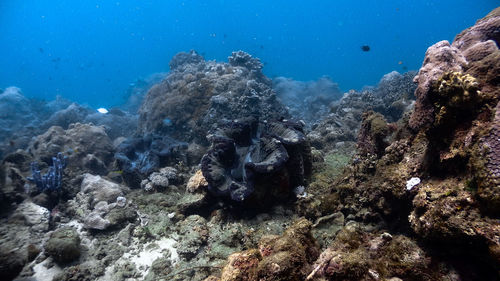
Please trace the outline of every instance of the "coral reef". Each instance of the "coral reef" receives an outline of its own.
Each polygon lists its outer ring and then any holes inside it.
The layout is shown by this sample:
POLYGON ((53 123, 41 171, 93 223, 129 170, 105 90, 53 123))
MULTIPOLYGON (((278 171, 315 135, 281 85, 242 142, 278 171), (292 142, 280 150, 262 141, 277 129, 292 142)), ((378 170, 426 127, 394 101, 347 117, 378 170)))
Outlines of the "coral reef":
POLYGON ((89 172, 104 175, 108 173, 108 168, 112 162, 113 158, 113 146, 103 127, 98 127, 87 124, 76 123, 69 126, 68 130, 64 130, 60 127, 56 126, 51 127, 43 134, 32 140, 28 149, 29 154, 41 165, 44 163, 48 165, 51 161, 53 156, 60 152, 67 156, 67 166, 66 170, 70 175, 79 174, 82 172, 89 172))
POLYGON ((342 94, 337 84, 327 77, 322 77, 316 81, 302 82, 283 77, 278 77, 273 79, 273 87, 280 101, 287 106, 291 116, 292 116, 296 119, 305 121, 306 125, 309 126, 317 122, 323 117, 329 113, 331 103, 341 98, 342 94))
POLYGON ((432 273, 430 257, 413 241, 409 238, 401 235, 392 235, 386 232, 378 235, 374 233, 366 233, 355 223, 351 223, 342 229, 337 235, 333 243, 320 256, 314 265, 314 269, 306 280, 321 280, 320 277, 329 280, 390 280, 395 277, 405 280, 442 280, 446 274, 432 273))
POLYGON ((330 104, 330 113, 326 115, 319 121, 312 125, 312 129, 308 134, 312 146, 326 153, 332 150, 343 146, 347 142, 355 142, 360 128, 364 112, 372 110, 383 115, 388 122, 395 122, 402 118, 404 113, 409 111, 412 106, 414 98, 413 93, 416 87, 412 81, 416 72, 408 72, 401 74, 395 72, 391 72, 383 77, 375 88, 367 88, 359 92, 352 90, 345 94, 341 99, 330 104))
POLYGON ((238 280, 304 280, 311 268, 312 264, 319 254, 319 249, 317 244, 311 234, 311 223, 305 219, 300 219, 292 225, 280 236, 275 235, 263 237, 259 243, 258 249, 252 249, 237 253, 232 254, 228 259, 228 263, 223 269, 219 280, 223 281, 238 280))
MULTIPOLYGON (((442 257, 453 256, 468 263, 472 255, 478 262, 469 263, 474 273, 459 272, 471 279, 489 279, 495 276, 499 265, 498 252, 499 245, 498 200, 500 192, 495 175, 497 154, 496 147, 497 108, 500 82, 492 77, 500 61, 493 59, 500 51, 488 41, 497 39, 491 31, 500 29, 500 14, 496 11, 459 35, 452 45, 443 40, 428 49, 423 65, 415 79, 417 83, 415 107, 408 119, 404 118, 396 124, 387 124, 380 115, 365 113, 358 140, 359 151, 345 171, 331 186, 330 192, 336 203, 334 210, 343 212, 346 217, 367 223, 375 222, 389 229, 405 232, 415 232, 417 239, 439 249, 442 257), (420 183, 409 188, 405 185, 414 178, 420 178, 420 183)), ((330 255, 335 264, 332 272, 337 272, 343 258, 335 260, 335 255, 330 255)), ((370 265, 360 264, 369 274, 370 265)), ((351 278, 363 278, 358 275, 351 278)))
POLYGON ((243 52, 234 52, 229 58, 230 63, 217 63, 213 61, 206 61, 193 50, 191 53, 178 53, 171 61, 171 72, 161 83, 157 84, 150 89, 139 111, 139 132, 143 134, 156 133, 169 133, 173 138, 187 142, 194 140, 201 144, 206 144, 205 137, 210 129, 219 121, 225 119, 230 120, 250 116, 258 116, 263 119, 274 120, 289 116, 284 107, 277 101, 275 93, 271 89, 271 82, 261 72, 262 65, 258 60, 243 52))
POLYGON ((116 108, 111 109, 108 114, 102 114, 97 112, 89 107, 80 105, 58 97, 53 101, 47 102, 25 97, 19 88, 14 87, 10 87, 0 94, 0 110, 5 118, 1 118, 0 123, 0 158, 19 149, 26 149, 31 141, 32 137, 42 134, 48 129, 53 126, 59 126, 64 129, 68 129, 69 125, 75 123, 91 123, 95 125, 103 125, 107 134, 113 139, 122 136, 128 136, 136 130, 138 116, 134 115, 116 108))
POLYGON ((141 187, 141 181, 154 171, 169 164, 173 164, 181 160, 186 160, 185 152, 187 148, 187 144, 175 140, 167 136, 152 135, 148 135, 143 137, 135 137, 124 140, 117 147, 114 156, 117 168, 121 173, 123 180, 132 187, 137 188, 141 187))
POLYGON ((130 84, 127 90, 127 100, 120 108, 129 113, 136 115, 141 105, 144 98, 150 88, 154 85, 162 81, 167 75, 167 73, 154 73, 145 78, 140 78, 130 84))
POLYGON ((141 188, 147 191, 159 191, 163 190, 173 183, 177 180, 177 169, 170 167, 164 167, 159 170, 159 172, 154 172, 149 175, 148 179, 141 181, 141 188))
POLYGON ((388 136, 390 131, 387 123, 382 115, 378 113, 372 111, 368 111, 363 114, 363 119, 359 133, 357 144, 358 152, 361 155, 366 156, 370 154, 380 157, 384 154, 385 148, 389 145, 386 139, 388 136))
POLYGON ((12 152, 19 148, 25 148, 29 142, 32 136, 40 132, 38 128, 41 122, 40 120, 45 117, 44 110, 43 108, 37 108, 38 104, 35 100, 30 100, 24 96, 19 88, 15 87, 9 87, 0 93, 0 158, 1 158, 10 152, 12 152))
MULTIPOLYGON (((95 113, 85 107, 62 100, 49 103, 26 99, 16 87, 0 94, 0 107, 13 116, 0 121, 0 126, 12 126, 13 130, 0 130, 2 157, 0 174, 0 279, 35 280, 114 280, 318 280, 497 280, 500 266, 500 155, 500 52, 499 48, 500 12, 500 7, 456 37, 454 43, 440 42, 429 48, 422 66, 412 85, 413 73, 388 73, 376 87, 346 93, 338 102, 319 97, 335 87, 327 80, 312 87, 287 81, 275 82, 279 95, 303 95, 302 91, 316 91, 319 96, 301 102, 299 97, 289 105, 291 113, 296 112, 299 104, 310 107, 303 116, 309 123, 289 121, 287 110, 270 87, 272 82, 262 74, 263 63, 244 52, 234 52, 226 64, 208 61, 193 51, 176 55, 170 63, 172 72, 146 94, 137 131, 137 116, 118 109, 110 109, 108 114, 95 113), (33 173, 33 168, 40 188, 31 190, 28 178, 33 173), (43 184, 42 171, 49 169, 50 184, 43 184), (64 177, 60 178, 64 163, 62 155, 68 156, 64 177), (292 93, 281 89, 291 83, 292 93), (19 124, 32 124, 23 130, 19 124), (29 166, 35 160, 41 167, 29 166), (23 115, 16 115, 16 106, 23 115), (11 145, 9 140, 21 140, 11 145)), ((130 108, 138 106, 136 97, 143 95, 150 80, 132 89, 130 108)))

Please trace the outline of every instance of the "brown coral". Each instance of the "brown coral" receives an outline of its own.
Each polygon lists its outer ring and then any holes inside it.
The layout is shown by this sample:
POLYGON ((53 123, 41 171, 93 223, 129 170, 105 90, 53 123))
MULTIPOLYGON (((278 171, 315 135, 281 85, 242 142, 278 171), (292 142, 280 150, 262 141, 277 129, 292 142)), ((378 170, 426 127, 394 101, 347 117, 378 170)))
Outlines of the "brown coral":
MULTIPOLYGON (((429 258, 423 249, 419 247, 417 243, 406 237, 401 235, 393 235, 386 233, 381 234, 364 232, 357 223, 352 223, 343 228, 339 233, 331 246, 322 253, 314 265, 314 269, 309 276, 307 280, 322 280, 317 278, 325 278, 328 280, 386 280, 394 276, 410 280, 430 280, 426 278, 432 277, 427 272, 431 271, 429 258)), ((436 280, 444 278, 436 273, 434 277, 436 280)))
POLYGON ((495 116, 487 132, 480 142, 476 153, 472 159, 472 165, 476 172, 478 193, 477 194, 480 200, 484 203, 482 207, 490 213, 497 214, 500 212, 500 101, 496 107, 496 111, 495 116))
POLYGON ((363 113, 363 119, 359 133, 358 140, 357 144, 359 153, 362 155, 372 154, 380 157, 383 155, 385 148, 389 145, 386 139, 390 131, 387 123, 382 114, 371 111, 363 113))
POLYGON ((221 279, 222 281, 245 280, 298 280, 304 280, 311 269, 311 265, 319 255, 319 249, 317 244, 311 234, 311 229, 312 223, 305 219, 300 219, 287 229, 283 235, 279 236, 274 235, 272 236, 263 237, 259 244, 259 249, 253 249, 233 254, 228 258, 228 264, 223 268, 221 279))
MULTIPOLYGON (((368 113, 365 119, 358 142, 361 153, 355 158, 342 177, 333 183, 331 192, 339 194, 337 207, 346 215, 369 223, 378 219, 398 229, 411 229, 421 239, 433 246, 439 245, 441 253, 473 257, 487 263, 474 263, 475 270, 486 279, 495 274, 500 263, 498 251, 500 247, 498 218, 500 211, 500 103, 500 51, 498 47, 498 31, 500 27, 500 9, 458 36, 453 45, 443 40, 428 49, 423 65, 415 79, 418 83, 415 108, 408 122, 400 122, 394 143, 383 150, 377 150, 383 157, 373 157, 372 153, 377 151, 370 133, 372 128, 368 113), (418 177, 422 182, 414 188, 407 190, 404 183, 413 177, 418 177)), ((334 248, 330 256, 334 262, 330 272, 341 272, 348 266, 342 257, 334 258, 340 251, 334 248)), ((376 270, 380 276, 383 270, 376 270)))
POLYGON ((258 250, 254 249, 250 249, 242 252, 235 253, 229 256, 227 264, 222 271, 221 277, 220 281, 246 281, 257 280, 257 268, 258 264, 262 258, 258 250))
POLYGON ((189 142, 193 140, 204 145, 208 130, 219 121, 223 119, 231 120, 254 115, 259 116, 263 119, 277 119, 288 116, 286 109, 280 104, 271 88, 271 81, 262 74, 260 61, 243 52, 235 52, 229 59, 230 63, 218 63, 214 61, 206 61, 195 52, 186 53, 178 53, 172 60, 170 73, 162 82, 155 85, 149 90, 139 111, 139 132, 144 133, 163 133, 167 132, 173 137, 180 140, 189 142))

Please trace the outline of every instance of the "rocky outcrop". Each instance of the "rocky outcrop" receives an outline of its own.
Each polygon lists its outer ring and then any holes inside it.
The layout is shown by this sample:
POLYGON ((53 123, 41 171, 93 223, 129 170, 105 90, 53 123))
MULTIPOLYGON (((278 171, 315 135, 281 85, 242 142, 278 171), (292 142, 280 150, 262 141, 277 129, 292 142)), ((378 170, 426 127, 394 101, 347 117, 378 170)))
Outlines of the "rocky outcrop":
POLYGON ((129 190, 127 187, 114 183, 96 175, 85 174, 82 182, 80 191, 73 199, 68 202, 68 212, 74 214, 76 218, 82 222, 84 227, 91 230, 103 230, 116 228, 128 222, 135 222, 137 215, 124 196, 129 190))
POLYGON ((151 135, 129 138, 121 142, 117 147, 114 156, 117 169, 121 172, 121 176, 126 183, 133 188, 137 188, 141 187, 141 182, 147 178, 153 172, 167 165, 172 165, 181 161, 187 162, 187 153, 188 147, 186 143, 177 141, 169 136, 151 135))
POLYGON ((258 116, 263 119, 275 120, 288 115, 283 106, 277 101, 275 93, 271 89, 271 82, 261 73, 262 65, 259 60, 243 52, 234 52, 229 58, 229 63, 218 63, 214 61, 206 61, 192 50, 190 53, 179 53, 171 61, 171 72, 163 81, 152 87, 146 96, 144 102, 139 111, 139 132, 143 134, 156 133, 168 133, 173 137, 179 140, 189 142, 193 140, 199 143, 206 143, 205 137, 218 121, 226 119, 230 120, 250 116, 258 116))
POLYGON ((498 237, 499 229, 498 222, 500 190, 498 183, 498 106, 500 87, 500 61, 498 45, 498 31, 500 27, 500 10, 496 9, 474 26, 461 33, 451 45, 445 41, 439 42, 428 49, 423 65, 415 79, 418 85, 415 93, 417 100, 410 117, 399 122, 397 128, 393 125, 387 126, 381 117, 372 113, 365 115, 359 140, 361 150, 343 174, 332 185, 330 192, 338 210, 348 217, 367 222, 377 221, 392 228, 416 233, 418 239, 439 247, 442 254, 462 257, 468 263, 472 258, 483 261, 470 264, 484 280, 494 275, 500 264, 499 254, 500 244, 498 237))
POLYGON ((300 219, 288 228, 281 236, 271 235, 263 237, 259 243, 258 249, 251 249, 233 254, 229 256, 227 265, 223 268, 220 279, 214 279, 224 281, 249 280, 304 280, 312 269, 312 264, 319 254, 319 249, 317 244, 311 234, 311 223, 304 219, 300 219))
POLYGON ((58 229, 52 233, 50 237, 44 245, 45 253, 53 258, 56 262, 64 264, 71 262, 79 258, 81 254, 80 238, 77 232, 72 228, 62 228, 58 229))
POLYGON ((312 125, 312 130, 307 134, 312 146, 325 152, 330 151, 341 146, 346 142, 355 142, 358 136, 364 113, 371 110, 380 114, 389 122, 395 122, 402 118, 405 112, 411 110, 415 98, 413 94, 417 86, 412 82, 416 72, 408 72, 401 74, 396 72, 392 72, 385 75, 375 88, 367 88, 359 92, 352 90, 347 93, 339 100, 330 104, 330 113, 316 123, 312 125))
POLYGON ((107 168, 113 159, 113 147, 111 141, 107 135, 104 128, 85 124, 76 123, 71 125, 65 130, 57 126, 51 127, 49 130, 32 141, 29 147, 28 151, 39 164, 43 164, 52 165, 52 159, 57 153, 61 152, 68 157, 67 162, 67 169, 77 171, 87 171, 99 174, 107 174, 107 168))

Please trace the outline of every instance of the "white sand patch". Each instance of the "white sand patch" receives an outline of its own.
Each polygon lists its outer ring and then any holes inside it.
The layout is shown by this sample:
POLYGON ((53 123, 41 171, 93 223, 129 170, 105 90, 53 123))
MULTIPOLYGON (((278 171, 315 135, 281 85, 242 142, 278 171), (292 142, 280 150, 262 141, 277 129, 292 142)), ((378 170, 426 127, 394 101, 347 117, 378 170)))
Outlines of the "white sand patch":
POLYGON ((174 246, 177 242, 171 238, 164 238, 144 244, 134 243, 134 245, 130 247, 130 251, 125 253, 115 262, 113 266, 107 268, 103 277, 98 279, 102 281, 115 280, 114 276, 117 269, 127 263, 131 263, 135 265, 137 271, 141 273, 142 277, 135 279, 127 279, 130 280, 143 280, 146 275, 147 275, 152 264, 157 259, 163 257, 165 253, 170 253, 170 259, 173 265, 179 261, 179 256, 174 246))
POLYGON ((152 262, 164 255, 166 249, 170 250, 172 263, 176 263, 179 259, 178 255, 175 248, 172 246, 177 242, 170 238, 163 238, 163 239, 153 242, 146 243, 143 250, 136 255, 129 253, 124 254, 123 258, 130 259, 130 261, 134 263, 139 270, 142 268, 147 268, 151 266, 152 262))
POLYGON ((45 267, 45 265, 51 261, 51 258, 47 258, 42 262, 38 264, 37 264, 33 267, 34 275, 31 277, 35 279, 33 280, 42 281, 52 281, 54 276, 62 272, 62 269, 58 266, 54 262, 52 267, 50 268, 45 267))

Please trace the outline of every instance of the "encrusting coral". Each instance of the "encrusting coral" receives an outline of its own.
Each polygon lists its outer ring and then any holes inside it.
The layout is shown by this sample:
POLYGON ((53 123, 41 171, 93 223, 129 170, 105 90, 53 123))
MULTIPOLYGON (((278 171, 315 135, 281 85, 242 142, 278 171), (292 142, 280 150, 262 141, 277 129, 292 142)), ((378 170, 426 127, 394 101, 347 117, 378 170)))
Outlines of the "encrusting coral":
POLYGON ((251 249, 233 254, 229 257, 227 265, 222 269, 221 278, 215 280, 226 281, 279 280, 286 280, 295 281, 304 280, 311 269, 311 265, 319 255, 319 248, 311 233, 312 223, 305 219, 300 219, 292 225, 280 236, 266 236, 262 238, 258 245, 258 249, 251 249))

